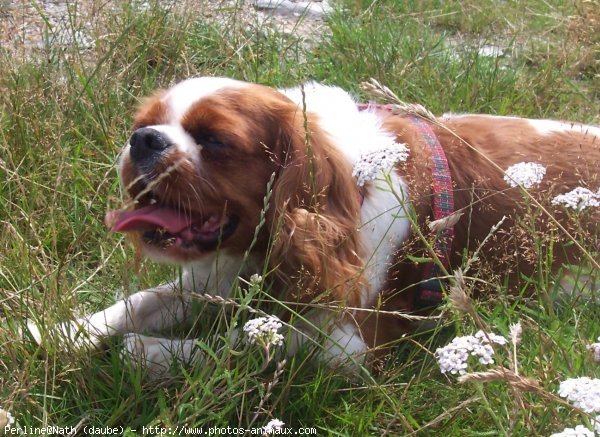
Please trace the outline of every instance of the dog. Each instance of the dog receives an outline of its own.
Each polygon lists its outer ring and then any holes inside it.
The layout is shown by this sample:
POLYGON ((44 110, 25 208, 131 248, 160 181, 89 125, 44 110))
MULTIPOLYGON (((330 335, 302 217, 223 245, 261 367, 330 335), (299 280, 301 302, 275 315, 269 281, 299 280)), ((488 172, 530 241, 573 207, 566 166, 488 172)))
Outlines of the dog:
MULTIPOLYGON (((144 359, 143 365, 161 373, 175 360, 194 361, 195 339, 167 339, 149 335, 187 320, 194 292, 227 298, 238 278, 264 273, 274 296, 304 314, 300 321, 293 322, 286 341, 286 352, 292 355, 320 333, 326 333, 318 358, 332 366, 362 367, 371 351, 379 350, 413 329, 413 321, 401 314, 428 314, 442 299, 446 279, 475 251, 479 263, 487 263, 494 268, 511 259, 511 281, 532 273, 535 262, 512 229, 528 206, 539 212, 542 205, 526 196, 553 198, 580 187, 599 197, 600 128, 576 123, 485 115, 450 114, 439 117, 402 114, 387 105, 361 105, 344 89, 312 83, 285 90, 218 77, 199 77, 185 80, 144 100, 135 117, 132 134, 120 157, 120 175, 131 202, 124 210, 108 212, 106 220, 113 231, 127 233, 145 255, 160 262, 182 265, 184 272, 180 280, 131 295, 103 311, 73 322, 64 333, 85 331, 85 341, 95 346, 110 336, 125 336, 125 350, 144 359), (536 163, 546 171, 542 180, 529 190, 508 180, 504 170, 520 162, 536 163)), ((579 262, 579 252, 566 244, 560 262, 579 262)), ((543 204, 554 217, 566 217, 564 206, 543 204)), ((540 223, 563 226, 560 233, 577 231, 541 214, 540 223)), ((597 209, 585 212, 587 223, 597 223, 597 209)), ((30 326, 33 336, 41 342, 40 329, 30 326)))

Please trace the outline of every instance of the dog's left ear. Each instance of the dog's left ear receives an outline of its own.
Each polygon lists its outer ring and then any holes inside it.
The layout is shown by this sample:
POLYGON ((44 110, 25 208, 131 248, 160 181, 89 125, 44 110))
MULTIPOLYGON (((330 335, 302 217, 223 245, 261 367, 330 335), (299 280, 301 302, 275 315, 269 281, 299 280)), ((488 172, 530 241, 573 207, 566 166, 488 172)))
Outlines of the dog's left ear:
POLYGON ((364 283, 362 275, 363 268, 357 232, 359 224, 361 201, 358 188, 352 174, 351 165, 338 149, 333 146, 326 133, 319 128, 317 118, 294 107, 294 111, 289 114, 287 125, 280 125, 280 136, 277 148, 281 165, 273 188, 272 203, 269 224, 273 238, 273 246, 270 263, 281 273, 280 278, 293 278, 296 284, 288 284, 298 291, 298 300, 307 301, 326 295, 332 300, 351 306, 357 305, 360 301, 360 290, 364 283))

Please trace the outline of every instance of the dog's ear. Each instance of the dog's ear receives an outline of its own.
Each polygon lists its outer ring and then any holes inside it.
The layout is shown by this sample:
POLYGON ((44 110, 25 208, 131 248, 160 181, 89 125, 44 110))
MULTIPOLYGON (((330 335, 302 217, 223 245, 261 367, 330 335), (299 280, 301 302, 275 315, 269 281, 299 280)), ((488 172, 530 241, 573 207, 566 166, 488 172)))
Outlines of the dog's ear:
POLYGON ((142 99, 139 104, 133 122, 133 130, 146 126, 153 125, 163 124, 168 122, 168 110, 167 105, 164 101, 163 98, 166 93, 166 90, 158 90, 150 96, 142 99))
POLYGON ((294 108, 287 125, 280 126, 277 151, 281 162, 272 193, 272 205, 269 224, 273 241, 271 263, 282 280, 295 281, 290 285, 298 294, 297 299, 304 301, 313 300, 320 296, 352 306, 360 303, 360 290, 364 285, 358 231, 361 200, 358 188, 352 174, 352 167, 339 150, 334 147, 324 131, 319 128, 317 118, 294 108))

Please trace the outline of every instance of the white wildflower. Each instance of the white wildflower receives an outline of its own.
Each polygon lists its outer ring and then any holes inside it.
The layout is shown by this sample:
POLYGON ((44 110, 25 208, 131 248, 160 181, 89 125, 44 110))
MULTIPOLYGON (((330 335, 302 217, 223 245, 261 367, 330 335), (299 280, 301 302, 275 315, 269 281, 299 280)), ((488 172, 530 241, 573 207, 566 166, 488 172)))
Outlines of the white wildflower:
POLYGON ((509 329, 510 331, 510 336, 511 342, 515 345, 516 345, 520 342, 522 333, 522 327, 520 322, 519 320, 516 324, 512 324, 509 329))
POLYGON ((254 274, 250 276, 249 281, 250 285, 253 286, 259 286, 262 282, 263 279, 261 275, 258 274, 254 274))
POLYGON ((472 336, 455 337, 450 344, 436 350, 435 355, 442 373, 465 374, 468 366, 467 361, 470 356, 476 356, 481 364, 494 364, 493 358, 494 352, 490 342, 505 345, 507 340, 503 337, 492 333, 486 333, 480 331, 472 336))
POLYGON ((563 205, 569 208, 575 209, 579 211, 589 207, 600 207, 600 189, 595 193, 587 188, 581 187, 577 187, 568 193, 558 195, 553 198, 551 202, 554 205, 563 205))
POLYGON ((492 333, 485 333, 484 331, 480 330, 475 335, 476 338, 481 339, 485 339, 485 341, 491 341, 498 344, 502 345, 506 345, 507 341, 505 337, 492 333))
POLYGON ((600 415, 597 415, 595 419, 592 424, 594 425, 596 433, 600 435, 600 415))
POLYGON ((598 343, 591 343, 593 344, 587 346, 587 349, 592 351, 594 358, 595 362, 600 362, 600 337, 598 337, 598 343))
POLYGON ((397 143, 393 142, 390 146, 374 151, 362 154, 359 160, 354 165, 352 174, 357 180, 357 184, 360 188, 367 182, 376 179, 380 172, 385 173, 390 171, 396 163, 406 161, 410 152, 405 143, 397 143))
POLYGON ((522 162, 510 166, 505 172, 504 180, 511 186, 514 187, 521 186, 525 188, 530 188, 540 183, 542 180, 546 172, 546 168, 540 164, 532 162, 522 162))
POLYGON ((249 344, 258 344, 265 347, 274 346, 281 346, 283 343, 283 336, 277 332, 282 326, 281 320, 274 316, 267 317, 260 317, 249 321, 244 325, 243 330, 246 334, 247 339, 249 344))
POLYGON ((10 412, 0 408, 0 430, 4 430, 5 427, 9 427, 13 425, 15 421, 15 420, 11 413, 10 412))
POLYGON ((587 377, 579 377, 581 378, 568 379, 560 383, 560 387, 558 393, 560 396, 572 402, 574 406, 588 413, 600 413, 600 379, 591 379, 587 377))
POLYGON ((285 424, 281 420, 277 419, 271 419, 263 428, 263 433, 266 434, 270 434, 282 429, 282 428, 285 424))
POLYGON ((561 432, 552 434, 551 437, 594 437, 594 432, 589 430, 588 428, 582 425, 578 425, 574 428, 566 428, 561 432))

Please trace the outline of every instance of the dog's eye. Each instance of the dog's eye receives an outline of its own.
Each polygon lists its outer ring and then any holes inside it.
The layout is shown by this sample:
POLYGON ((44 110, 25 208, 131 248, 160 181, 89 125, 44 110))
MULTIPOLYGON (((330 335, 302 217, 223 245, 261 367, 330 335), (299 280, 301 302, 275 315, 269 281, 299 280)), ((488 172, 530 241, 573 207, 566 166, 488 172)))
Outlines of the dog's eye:
POLYGON ((203 135, 193 135, 195 142, 199 145, 207 148, 216 150, 225 147, 225 144, 217 137, 213 135, 207 135, 201 134, 203 135))
POLYGON ((199 143, 202 145, 208 147, 216 148, 220 148, 225 146, 225 144, 216 137, 214 136, 206 136, 204 140, 199 143))

